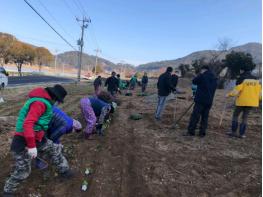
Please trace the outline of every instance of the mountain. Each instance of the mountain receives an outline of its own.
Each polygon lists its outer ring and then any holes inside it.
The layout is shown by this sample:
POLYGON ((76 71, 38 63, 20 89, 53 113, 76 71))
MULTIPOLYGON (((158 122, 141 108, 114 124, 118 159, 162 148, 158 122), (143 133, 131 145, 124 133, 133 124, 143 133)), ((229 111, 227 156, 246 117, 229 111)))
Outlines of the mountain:
POLYGON ((206 60, 210 60, 214 57, 218 55, 218 59, 224 59, 226 54, 230 53, 232 51, 242 52, 249 53, 251 54, 255 63, 258 64, 262 63, 261 59, 262 57, 262 44, 260 43, 248 43, 243 45, 231 48, 227 52, 223 52, 215 50, 208 50, 198 51, 190 54, 184 57, 173 60, 160 61, 156 62, 152 62, 138 66, 136 69, 139 71, 145 70, 146 71, 156 70, 165 67, 171 66, 173 67, 177 67, 181 64, 190 64, 195 60, 205 58, 206 60))
MULTIPOLYGON (((78 52, 74 51, 69 51, 57 55, 57 62, 60 64, 64 64, 69 66, 70 67, 77 67, 78 65, 78 52)), ((118 70, 124 67, 126 68, 133 69, 135 68, 132 65, 128 64, 122 65, 124 64, 115 64, 112 62, 103 58, 98 57, 97 64, 98 65, 102 67, 103 67, 104 70, 109 71, 118 70)), ((85 70, 90 70, 95 66, 96 62, 96 56, 85 54, 87 53, 83 53, 82 58, 82 68, 85 70)))

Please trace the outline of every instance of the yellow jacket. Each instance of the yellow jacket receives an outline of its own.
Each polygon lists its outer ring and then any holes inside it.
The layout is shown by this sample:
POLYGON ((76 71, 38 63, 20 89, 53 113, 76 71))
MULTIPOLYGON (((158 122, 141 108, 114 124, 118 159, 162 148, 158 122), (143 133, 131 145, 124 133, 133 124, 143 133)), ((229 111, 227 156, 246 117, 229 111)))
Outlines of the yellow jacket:
POLYGON ((237 96, 236 101, 236 106, 243 106, 258 107, 259 105, 259 100, 261 100, 261 86, 258 80, 252 79, 245 79, 242 83, 236 86, 233 91, 229 92, 227 96, 237 96))

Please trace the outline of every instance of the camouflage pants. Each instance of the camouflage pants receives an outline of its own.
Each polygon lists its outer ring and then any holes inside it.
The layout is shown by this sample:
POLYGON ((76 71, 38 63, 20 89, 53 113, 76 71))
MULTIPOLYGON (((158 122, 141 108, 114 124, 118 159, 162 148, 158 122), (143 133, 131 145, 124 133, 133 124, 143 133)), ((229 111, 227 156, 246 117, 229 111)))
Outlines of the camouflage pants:
MULTIPOLYGON (((19 184, 29 176, 31 172, 31 162, 32 160, 27 153, 26 149, 25 151, 24 151, 20 153, 13 153, 13 154, 15 161, 15 167, 10 176, 5 182, 4 191, 12 193, 16 191, 19 184)), ((58 144, 54 144, 51 140, 47 139, 47 142, 42 145, 39 147, 37 147, 38 151, 38 153, 45 157, 50 158, 52 163, 56 166, 59 173, 63 173, 70 169, 67 161, 65 157, 63 156, 61 152, 61 148, 58 144)))
POLYGON ((101 113, 98 120, 98 124, 103 124, 105 120, 105 118, 110 111, 111 107, 110 106, 106 106, 102 108, 101 113))

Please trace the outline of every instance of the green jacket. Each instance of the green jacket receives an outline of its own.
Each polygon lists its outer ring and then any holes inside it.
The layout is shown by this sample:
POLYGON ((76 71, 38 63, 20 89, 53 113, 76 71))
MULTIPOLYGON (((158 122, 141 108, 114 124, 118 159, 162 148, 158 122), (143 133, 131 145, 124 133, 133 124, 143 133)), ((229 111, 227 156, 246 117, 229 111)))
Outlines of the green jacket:
POLYGON ((51 121, 52 117, 52 105, 47 99, 34 97, 35 98, 31 98, 28 100, 26 102, 20 111, 19 114, 16 125, 16 132, 24 132, 23 126, 24 122, 29 110, 31 104, 36 101, 39 101, 45 104, 46 105, 46 109, 45 113, 41 116, 34 126, 34 131, 40 131, 42 130, 47 131, 49 122, 51 121))

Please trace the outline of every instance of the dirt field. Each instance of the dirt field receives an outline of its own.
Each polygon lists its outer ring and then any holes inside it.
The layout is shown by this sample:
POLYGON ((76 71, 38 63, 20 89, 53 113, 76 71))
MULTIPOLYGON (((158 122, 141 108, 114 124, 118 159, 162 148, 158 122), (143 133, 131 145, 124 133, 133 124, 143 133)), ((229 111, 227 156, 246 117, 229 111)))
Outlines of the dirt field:
MULTIPOLYGON (((136 96, 136 92, 132 97, 119 96, 121 103, 113 118, 110 128, 108 128, 104 137, 94 136, 89 140, 84 140, 81 134, 71 134, 64 136, 62 141, 66 154, 71 166, 76 172, 76 176, 72 180, 60 181, 51 165, 44 171, 40 171, 33 168, 31 176, 21 185, 18 196, 37 197, 61 196, 70 197, 88 196, 101 197, 144 197, 157 196, 164 197, 168 196, 173 197, 257 197, 261 196, 261 124, 261 109, 254 110, 250 115, 246 139, 237 139, 226 137, 225 132, 230 128, 232 109, 231 100, 228 101, 229 106, 225 115, 223 124, 219 128, 219 122, 225 100, 223 91, 217 91, 213 107, 210 113, 209 121, 208 134, 205 138, 193 137, 183 137, 182 134, 186 129, 189 119, 190 111, 181 121, 176 129, 170 129, 174 118, 178 118, 183 111, 190 105, 191 101, 179 99, 172 99, 168 102, 161 122, 156 122, 153 118, 156 105, 155 85, 151 84, 148 91, 151 95, 144 97, 136 96), (143 119, 135 121, 128 118, 133 113, 142 113, 143 119), (83 180, 87 180, 89 184, 88 191, 82 192, 80 188, 83 180), (92 174, 88 177, 84 173, 87 167, 92 168, 92 174)), ((15 127, 15 118, 26 97, 29 88, 19 90, 14 89, 7 91, 5 97, 8 102, 4 105, 0 105, 0 160, 0 188, 3 188, 3 184, 11 169, 12 161, 9 151, 9 145, 11 141, 11 133, 15 127)), ((79 107, 80 98, 91 94, 91 86, 86 84, 79 85, 67 85, 66 87, 69 93, 62 108, 74 118, 82 119, 79 107)), ((188 93, 180 96, 185 98, 189 95, 188 85, 185 81, 179 86, 188 93)))

